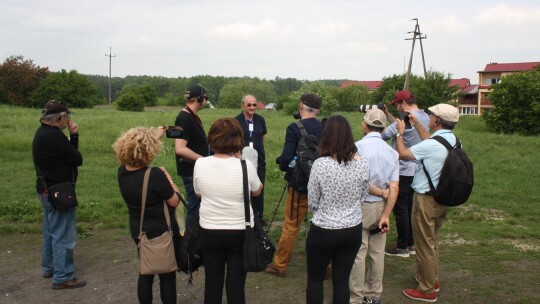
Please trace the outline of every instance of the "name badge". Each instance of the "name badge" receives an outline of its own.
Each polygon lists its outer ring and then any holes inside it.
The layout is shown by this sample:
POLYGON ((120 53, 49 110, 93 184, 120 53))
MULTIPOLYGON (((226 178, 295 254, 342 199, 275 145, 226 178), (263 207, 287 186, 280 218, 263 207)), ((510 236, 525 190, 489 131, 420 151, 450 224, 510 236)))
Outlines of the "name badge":
POLYGON ((253 142, 249 142, 249 147, 253 148, 253 142))
POLYGON ((251 122, 248 126, 248 130, 251 132, 255 131, 254 130, 254 124, 252 123, 251 122))

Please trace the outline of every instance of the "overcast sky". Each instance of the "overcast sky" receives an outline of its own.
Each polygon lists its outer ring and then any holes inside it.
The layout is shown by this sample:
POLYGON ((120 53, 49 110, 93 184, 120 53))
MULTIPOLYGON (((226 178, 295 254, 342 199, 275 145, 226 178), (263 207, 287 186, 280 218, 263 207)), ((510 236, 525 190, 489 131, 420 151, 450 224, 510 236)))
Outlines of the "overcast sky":
MULTIPOLYGON (((411 19, 418 18, 421 32, 428 36, 422 41, 427 68, 452 74, 454 78, 469 78, 472 83, 478 83, 477 71, 482 70, 487 63, 540 61, 540 0, 496 1, 479 0, 475 1, 406 1, 314 0, 310 1, 280 0, 179 0, 133 1, 95 0, 85 1, 1 0, 0 5, 0 61, 12 55, 22 55, 36 64, 54 71, 74 69, 83 74, 109 75, 109 47, 112 47, 112 75, 122 77, 129 75, 147 75, 173 77, 208 74, 215 76, 255 76, 272 80, 276 76, 311 80, 326 79, 379 80, 386 76, 403 73, 408 63, 412 44, 410 32, 414 30, 415 24, 411 19)), ((422 74, 420 46, 417 42, 413 58, 413 73, 422 74)))

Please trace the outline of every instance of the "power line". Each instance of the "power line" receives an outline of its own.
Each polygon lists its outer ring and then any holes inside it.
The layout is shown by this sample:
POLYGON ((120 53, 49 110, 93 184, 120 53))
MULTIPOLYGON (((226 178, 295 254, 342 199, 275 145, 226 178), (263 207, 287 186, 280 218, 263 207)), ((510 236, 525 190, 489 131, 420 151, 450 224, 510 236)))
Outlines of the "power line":
POLYGON ((413 32, 408 32, 413 34, 413 38, 407 38, 404 40, 413 40, 411 51, 411 54, 409 59, 409 63, 407 71, 403 90, 408 90, 410 79, 411 70, 414 50, 416 40, 418 39, 420 43, 421 52, 423 65, 424 73, 425 78, 427 78, 427 72, 426 68, 424 55, 422 41, 423 39, 427 39, 427 35, 422 36, 418 22, 418 18, 415 18, 410 21, 416 21, 416 23, 415 28, 413 32))
POLYGON ((112 63, 112 57, 116 57, 116 55, 112 55, 111 48, 110 46, 110 49, 109 54, 106 54, 104 55, 109 57, 109 91, 108 102, 110 105, 112 100, 111 95, 111 75, 112 67, 111 69, 112 63))

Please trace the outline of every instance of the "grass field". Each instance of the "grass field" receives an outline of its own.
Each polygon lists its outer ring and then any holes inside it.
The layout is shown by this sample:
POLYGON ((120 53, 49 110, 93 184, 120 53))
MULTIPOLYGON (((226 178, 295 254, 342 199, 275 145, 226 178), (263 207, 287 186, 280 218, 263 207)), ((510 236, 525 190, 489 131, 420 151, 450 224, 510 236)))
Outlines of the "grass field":
MULTIPOLYGON (((490 133, 480 117, 462 117, 455 132, 463 141, 465 149, 475 166, 475 187, 468 203, 450 210, 441 241, 442 269, 445 273, 444 283, 460 286, 466 284, 465 292, 459 287, 448 303, 539 303, 540 298, 535 287, 539 287, 540 259, 540 193, 540 164, 539 160, 540 142, 539 137, 510 136, 490 133)), ((80 206, 78 210, 78 231, 83 237, 104 229, 118 228, 127 230, 128 213, 117 186, 117 163, 111 145, 120 134, 131 127, 169 125, 173 123, 180 108, 151 108, 142 113, 119 112, 112 108, 76 109, 73 118, 80 126, 80 149, 85 162, 80 169, 77 187, 80 206)), ((0 179, 0 234, 27 232, 40 233, 42 210, 35 193, 35 175, 31 153, 31 141, 38 124, 39 110, 0 106, 0 163, 2 170, 0 179)), ((270 219, 280 197, 283 185, 283 176, 274 161, 282 149, 286 126, 293 121, 292 117, 276 111, 262 111, 269 131, 265 142, 267 158, 267 178, 265 200, 265 219, 270 219)), ((171 172, 175 172, 173 141, 165 138, 165 146, 153 165, 165 166, 171 172)), ((385 278, 397 280, 414 269, 410 263, 404 268, 388 257, 385 278)), ((241 110, 205 110, 199 113, 207 130, 216 118, 235 115, 241 110)), ((345 116, 351 123, 356 140, 362 138, 361 113, 338 113, 345 116)), ((290 271, 306 272, 302 261, 290 271)), ((279 237, 280 228, 276 227, 272 234, 275 240, 279 237)), ((388 236, 388 242, 395 240, 395 231, 388 236)), ((276 219, 282 220, 282 203, 276 219)), ((178 185, 182 184, 178 176, 173 176, 178 185)))

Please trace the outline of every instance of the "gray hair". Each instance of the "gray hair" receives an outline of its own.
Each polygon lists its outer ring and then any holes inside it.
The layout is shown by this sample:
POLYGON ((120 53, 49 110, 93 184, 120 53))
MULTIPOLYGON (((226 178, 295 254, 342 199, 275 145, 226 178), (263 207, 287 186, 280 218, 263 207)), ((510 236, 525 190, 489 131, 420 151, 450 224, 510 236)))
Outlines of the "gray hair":
POLYGON ((307 104, 303 103, 303 109, 308 112, 312 113, 317 114, 319 113, 320 109, 315 109, 306 105, 307 104))
POLYGON ((42 122, 49 122, 54 121, 59 117, 67 114, 67 112, 60 112, 62 113, 46 114, 45 113, 41 115, 40 120, 42 122))

